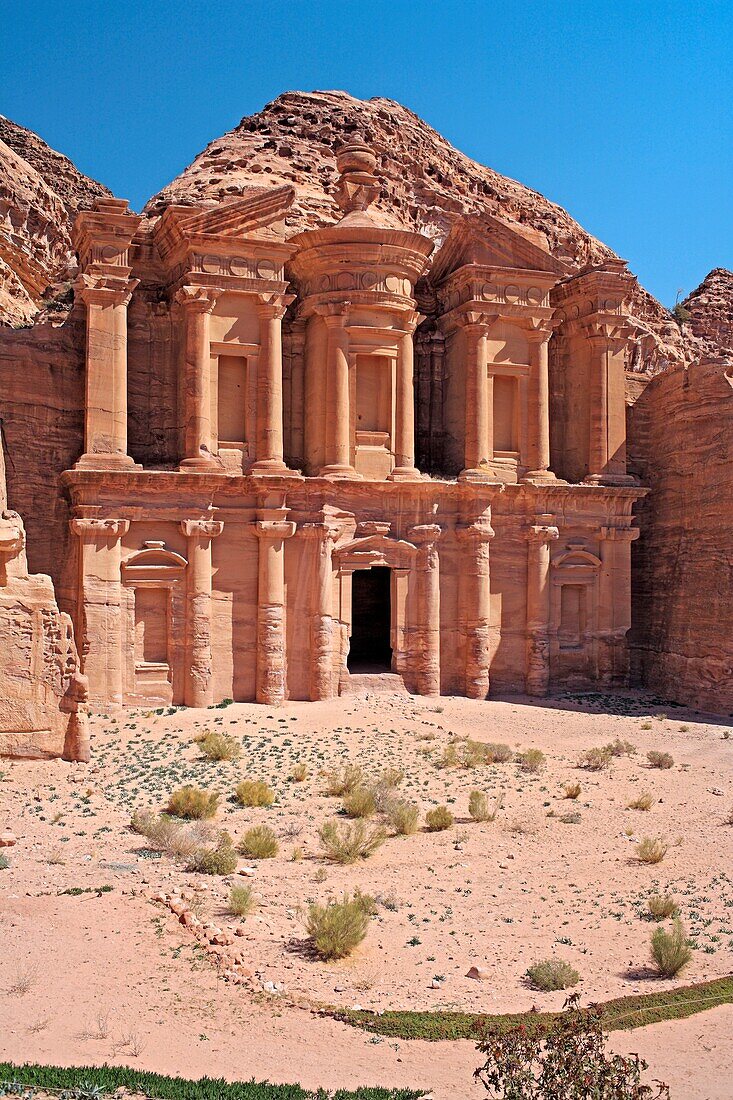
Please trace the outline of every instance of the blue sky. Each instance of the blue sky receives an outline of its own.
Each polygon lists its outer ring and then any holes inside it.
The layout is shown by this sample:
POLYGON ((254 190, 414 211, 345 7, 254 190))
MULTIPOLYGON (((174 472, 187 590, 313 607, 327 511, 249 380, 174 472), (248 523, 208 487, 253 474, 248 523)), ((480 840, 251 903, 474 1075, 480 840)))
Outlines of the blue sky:
POLYGON ((644 285, 669 306, 679 290, 691 291, 713 266, 733 267, 733 2, 721 2, 536 2, 362 0, 146 2, 7 0, 0 4, 0 112, 31 129, 137 208, 185 167, 207 143, 284 91, 342 88, 359 97, 386 96, 407 104, 465 153, 559 202, 585 227, 625 257, 644 285))

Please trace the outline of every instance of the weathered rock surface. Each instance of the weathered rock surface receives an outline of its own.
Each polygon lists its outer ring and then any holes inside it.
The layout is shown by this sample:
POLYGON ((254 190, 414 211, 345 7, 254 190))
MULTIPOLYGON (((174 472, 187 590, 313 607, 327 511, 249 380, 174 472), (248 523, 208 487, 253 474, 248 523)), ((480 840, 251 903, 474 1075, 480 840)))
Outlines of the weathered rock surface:
POLYGON ((689 311, 692 319, 684 325, 701 344, 704 355, 716 357, 722 349, 733 353, 733 272, 723 268, 714 268, 703 281, 682 303, 683 307, 689 311))
POLYGON ((71 227, 78 211, 91 206, 95 197, 110 193, 107 188, 79 172, 67 158, 52 149, 34 133, 0 116, 0 322, 21 326, 31 322, 44 304, 44 294, 49 286, 67 280, 75 265, 70 236, 71 227))

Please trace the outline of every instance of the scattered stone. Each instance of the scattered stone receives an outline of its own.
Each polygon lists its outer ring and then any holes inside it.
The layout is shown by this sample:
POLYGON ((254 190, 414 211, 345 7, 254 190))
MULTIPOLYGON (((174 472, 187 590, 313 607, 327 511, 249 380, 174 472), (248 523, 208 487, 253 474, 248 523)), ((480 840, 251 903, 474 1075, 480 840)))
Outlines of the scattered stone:
POLYGON ((484 967, 473 965, 469 970, 465 976, 471 979, 484 981, 490 979, 490 971, 484 967))

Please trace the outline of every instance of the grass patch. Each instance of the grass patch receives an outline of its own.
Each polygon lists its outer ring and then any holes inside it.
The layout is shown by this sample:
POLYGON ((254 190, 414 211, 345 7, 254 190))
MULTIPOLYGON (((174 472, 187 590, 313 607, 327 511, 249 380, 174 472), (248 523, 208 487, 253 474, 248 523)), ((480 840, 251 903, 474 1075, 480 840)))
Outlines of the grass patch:
POLYGON ((426 827, 429 832, 435 832, 444 831, 450 828, 454 822, 453 816, 449 809, 444 805, 440 805, 428 811, 425 818, 426 823, 426 827))
POLYGON ((275 857, 279 850, 279 844, 276 835, 268 825, 257 825, 247 830, 241 839, 238 848, 240 854, 251 859, 266 859, 275 857))
POLYGON ((208 792, 191 785, 186 785, 171 794, 166 809, 167 814, 188 820, 205 820, 214 817, 217 811, 220 796, 219 792, 208 792))
POLYGON ((264 780, 244 780, 236 787, 235 798, 242 807, 269 807, 275 802, 275 793, 264 780))
POLYGON ((241 756, 242 748, 239 742, 235 739, 219 732, 208 732, 196 739, 203 757, 213 761, 232 761, 237 759, 241 756))
POLYGON ((546 992, 566 989, 577 984, 580 979, 579 973, 568 963, 562 960, 554 959, 548 959, 532 965, 527 969, 526 974, 534 988, 546 992))
POLYGON ((352 896, 345 894, 341 900, 331 899, 324 905, 313 903, 308 908, 304 923, 307 934, 317 954, 324 960, 331 960, 344 958, 351 954, 366 936, 370 917, 374 911, 374 899, 357 890, 352 896))
POLYGON ((388 805, 386 813, 389 823, 395 831, 396 835, 406 836, 415 834, 418 828, 419 810, 417 805, 408 801, 400 800, 394 800, 388 805))
POLYGON ((657 927, 651 937, 651 951, 654 962, 661 977, 666 978, 673 978, 691 961, 692 953, 683 923, 680 918, 676 916, 671 933, 666 931, 662 926, 657 927))
POLYGON ((322 825, 319 834, 320 843, 327 859, 343 864, 350 864, 362 859, 366 859, 383 844, 387 837, 387 831, 382 825, 369 829, 362 820, 358 820, 350 824, 345 822, 341 824, 327 822, 322 825))

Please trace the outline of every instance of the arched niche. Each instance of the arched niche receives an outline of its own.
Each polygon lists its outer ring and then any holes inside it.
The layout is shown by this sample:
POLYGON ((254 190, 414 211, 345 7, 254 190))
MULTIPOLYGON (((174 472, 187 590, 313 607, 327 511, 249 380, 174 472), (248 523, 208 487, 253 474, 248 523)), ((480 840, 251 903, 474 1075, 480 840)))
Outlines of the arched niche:
POLYGON ((552 631, 555 641, 556 656, 563 659, 568 666, 574 666, 576 672, 591 672, 594 659, 598 625, 598 580, 601 563, 600 559, 585 548, 571 546, 567 551, 558 555, 552 562, 552 631))
POLYGON ((125 702, 144 703, 177 704, 183 702, 183 683, 185 652, 185 616, 186 602, 185 583, 186 559, 165 547, 163 542, 149 541, 122 563, 123 619, 122 627, 123 651, 123 671, 125 702))

